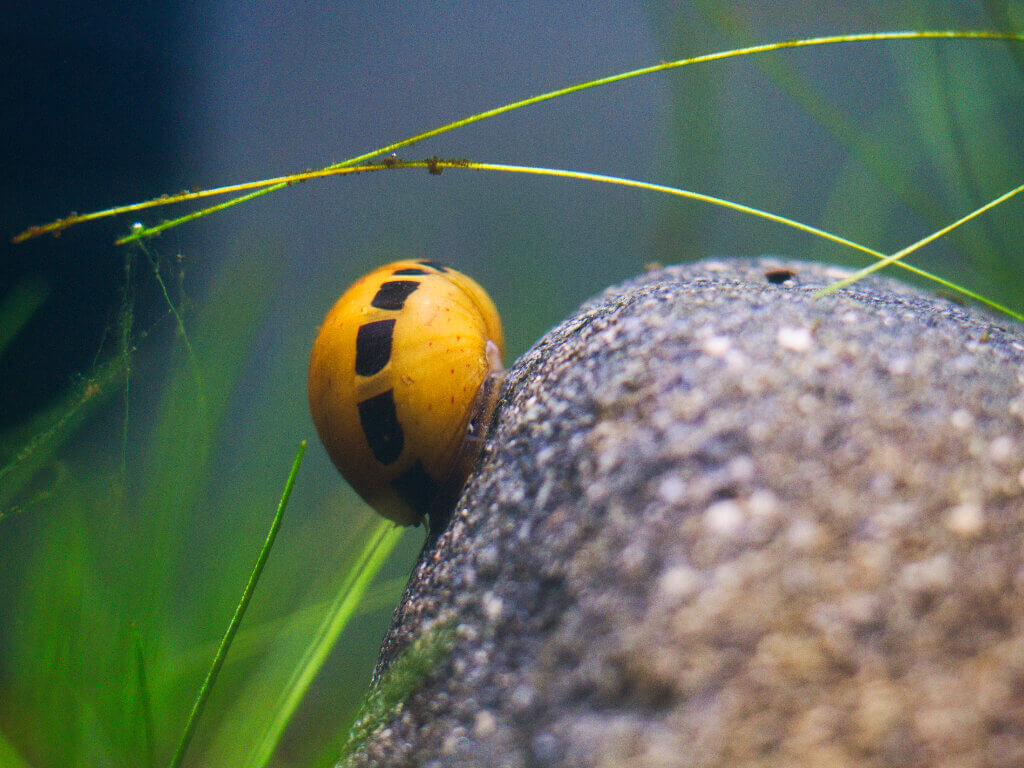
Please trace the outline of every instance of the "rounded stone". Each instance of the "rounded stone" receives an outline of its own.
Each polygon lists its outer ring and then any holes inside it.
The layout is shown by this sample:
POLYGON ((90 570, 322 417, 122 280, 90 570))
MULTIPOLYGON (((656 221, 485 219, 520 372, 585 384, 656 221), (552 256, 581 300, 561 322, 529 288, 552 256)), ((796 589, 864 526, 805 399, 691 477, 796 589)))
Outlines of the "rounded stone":
POLYGON ((811 294, 847 272, 815 264, 766 259, 709 261, 652 271, 596 297, 539 341, 510 370, 481 462, 444 529, 423 551, 384 643, 374 681, 376 707, 365 712, 351 766, 613 766, 1022 765, 1024 760, 1024 337, 1019 327, 888 280, 870 279, 821 300, 811 294))

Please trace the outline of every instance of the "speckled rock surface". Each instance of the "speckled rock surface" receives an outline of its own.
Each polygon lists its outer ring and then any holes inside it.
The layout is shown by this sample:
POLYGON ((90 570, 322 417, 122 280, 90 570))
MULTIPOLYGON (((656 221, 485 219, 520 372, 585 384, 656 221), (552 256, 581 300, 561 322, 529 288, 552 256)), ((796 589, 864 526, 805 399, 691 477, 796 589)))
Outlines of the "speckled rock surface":
POLYGON ((448 626, 455 644, 350 758, 351 766, 635 766, 1023 766, 1024 747, 1024 334, 1008 320, 995 319, 882 280, 863 281, 840 295, 812 302, 810 293, 844 272, 817 264, 768 261, 708 261, 651 272, 598 297, 540 341, 511 370, 484 458, 445 531, 415 571, 382 650, 378 677, 415 638, 448 626), (766 280, 766 271, 785 266, 796 274, 778 285, 766 280))

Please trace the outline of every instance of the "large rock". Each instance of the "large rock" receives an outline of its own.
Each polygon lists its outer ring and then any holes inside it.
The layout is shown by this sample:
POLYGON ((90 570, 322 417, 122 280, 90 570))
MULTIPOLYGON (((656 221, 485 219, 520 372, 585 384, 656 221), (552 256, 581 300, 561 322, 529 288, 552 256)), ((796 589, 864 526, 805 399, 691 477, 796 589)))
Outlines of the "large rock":
POLYGON ((366 742, 349 757, 351 766, 915 766, 1024 766, 1024 336, 1020 328, 885 280, 864 281, 836 296, 813 301, 812 292, 845 272, 806 263, 727 260, 657 270, 602 294, 542 339, 511 369, 483 460, 439 539, 427 546, 387 635, 375 679, 375 703, 362 722, 366 742))

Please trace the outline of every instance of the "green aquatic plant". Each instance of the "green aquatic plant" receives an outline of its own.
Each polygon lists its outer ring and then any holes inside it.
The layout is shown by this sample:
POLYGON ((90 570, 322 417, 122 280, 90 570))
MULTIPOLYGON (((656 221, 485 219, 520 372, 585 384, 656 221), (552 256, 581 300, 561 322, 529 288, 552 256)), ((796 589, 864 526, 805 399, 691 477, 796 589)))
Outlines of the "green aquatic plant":
POLYGON ((307 647, 272 707, 268 708, 269 720, 262 737, 251 749, 245 764, 259 768, 269 763, 286 727, 341 634, 360 609, 368 588, 398 544, 403 529, 382 519, 377 525, 358 554, 352 561, 335 597, 323 613, 321 622, 311 636, 307 647))
MULTIPOLYGON (((978 40, 1024 42, 1024 33, 975 30, 916 30, 824 36, 749 46, 666 62, 581 83, 517 101, 469 116, 314 171, 305 171, 277 178, 239 184, 196 192, 186 192, 82 215, 74 215, 43 225, 31 227, 15 236, 14 241, 18 242, 92 220, 205 197, 255 189, 230 200, 148 227, 136 224, 130 234, 118 240, 117 244, 124 245, 155 236, 167 230, 304 181, 331 176, 404 168, 425 168, 437 176, 445 167, 571 178, 644 189, 689 198, 781 224, 872 255, 880 260, 818 294, 826 295, 890 264, 896 264, 1024 322, 1024 315, 950 281, 903 263, 900 259, 996 206, 1024 191, 1024 185, 1017 186, 917 242, 888 256, 845 237, 754 207, 715 196, 668 186, 601 174, 579 171, 434 158, 419 162, 406 162, 393 154, 398 150, 441 134, 509 112, 590 89, 680 67, 788 49, 856 43, 901 40, 978 40), (376 164, 363 164, 368 160, 389 153, 393 155, 376 164)), ((834 133, 848 134, 846 127, 833 121, 830 126, 834 133)), ((816 107, 813 111, 826 120, 830 112, 816 107)), ((872 160, 873 154, 861 152, 860 157, 872 160)))
POLYGON ((127 370, 125 357, 119 356, 97 366, 90 374, 81 378, 57 405, 33 415, 26 423, 15 428, 3 437, 4 452, 0 469, 0 520, 38 506, 45 499, 52 498, 60 473, 58 453, 84 421, 111 396, 127 370))
MULTIPOLYGON (((44 225, 30 227, 14 237, 16 243, 47 233, 55 233, 74 225, 97 219, 200 198, 254 189, 230 200, 148 227, 136 224, 131 233, 116 242, 120 246, 155 236, 167 230, 304 181, 331 176, 404 168, 426 168, 436 176, 445 168, 458 168, 572 178, 646 189, 696 200, 785 225, 875 256, 881 261, 822 291, 823 296, 890 264, 897 264, 1022 321, 1024 316, 970 290, 901 262, 902 258, 1023 191, 1024 185, 1017 186, 934 233, 888 256, 846 238, 783 216, 711 195, 619 177, 578 171, 434 158, 419 162, 409 162, 399 159, 394 152, 421 141, 509 112, 590 89, 680 67, 788 49, 843 44, 899 40, 978 40, 1024 42, 1024 33, 977 30, 916 30, 824 36, 749 46, 666 62, 581 83, 524 99, 469 116, 314 171, 305 171, 277 178, 244 183, 196 192, 186 192, 82 215, 72 215, 44 225), (387 153, 392 155, 378 164, 361 164, 387 153)), ((830 127, 836 133, 849 133, 844 126, 833 123, 830 127)), ((815 112, 827 119, 829 111, 818 108, 815 112)), ((860 157, 871 160, 871 153, 861 153, 860 157)))
POLYGON ((266 563, 271 548, 280 528, 286 506, 293 489, 306 445, 305 440, 300 445, 267 536, 255 564, 208 671, 201 685, 193 704, 177 747, 169 764, 170 768, 179 768, 193 736, 202 712, 207 702, 213 685, 216 681, 266 563))

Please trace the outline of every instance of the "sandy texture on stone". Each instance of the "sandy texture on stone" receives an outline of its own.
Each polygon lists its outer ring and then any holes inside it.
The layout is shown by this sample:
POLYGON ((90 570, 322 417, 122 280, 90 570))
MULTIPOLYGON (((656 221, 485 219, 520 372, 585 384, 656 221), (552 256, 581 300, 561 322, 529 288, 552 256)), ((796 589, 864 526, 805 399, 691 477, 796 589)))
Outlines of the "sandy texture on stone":
POLYGON ((455 644, 349 760, 351 766, 636 766, 1022 766, 1024 757, 1024 334, 1008 320, 993 318, 883 280, 864 281, 839 295, 812 302, 811 292, 845 273, 835 268, 774 260, 722 260, 657 270, 602 294, 542 339, 510 371, 482 464, 461 498, 450 525, 416 569, 384 644, 377 679, 415 638, 449 628, 455 644), (777 285, 765 273, 783 266, 796 274, 777 285))

